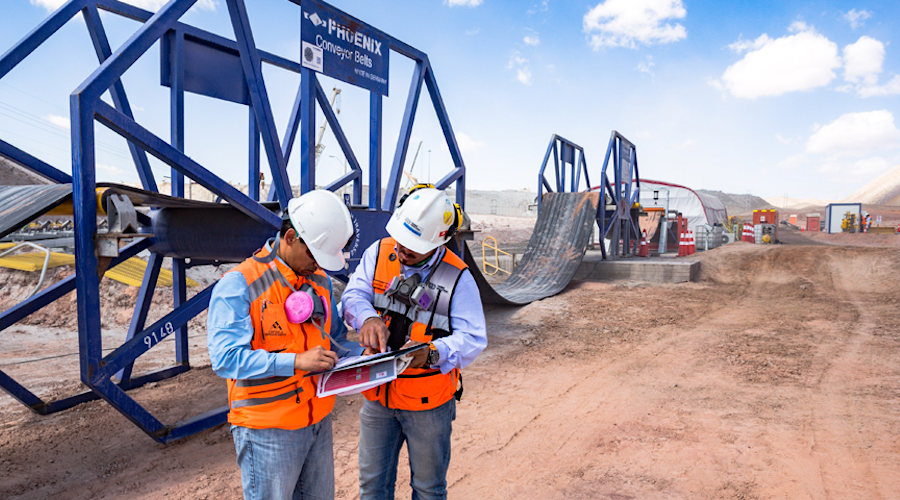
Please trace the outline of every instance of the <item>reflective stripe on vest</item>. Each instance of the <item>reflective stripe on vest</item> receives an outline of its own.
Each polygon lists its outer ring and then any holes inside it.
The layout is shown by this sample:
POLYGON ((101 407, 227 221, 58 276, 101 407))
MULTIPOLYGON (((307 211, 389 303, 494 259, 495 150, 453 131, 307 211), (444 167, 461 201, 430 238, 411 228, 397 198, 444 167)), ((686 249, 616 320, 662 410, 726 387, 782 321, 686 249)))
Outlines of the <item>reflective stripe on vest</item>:
POLYGON ((289 376, 283 377, 273 377, 256 379, 252 379, 236 380, 234 384, 238 387, 253 387, 281 382, 294 378, 289 376))
MULTIPOLYGON (((401 277, 401 265, 394 251, 397 242, 391 238, 385 238, 380 242, 373 279, 373 305, 380 315, 405 316, 411 321, 410 339, 421 342, 430 342, 435 335, 442 336, 452 334, 450 311, 453 293, 462 273, 466 268, 465 262, 445 248, 444 254, 427 280, 428 291, 435 298, 429 310, 409 307, 383 295, 393 277, 401 277)), ((436 408, 454 396, 459 378, 459 370, 455 369, 445 375, 439 370, 428 368, 409 369, 392 382, 363 392, 366 398, 393 409, 420 411, 436 408)))
MULTIPOLYGON (((284 310, 284 302, 292 292, 291 287, 297 288, 305 282, 310 284, 316 292, 331 304, 331 298, 328 289, 329 278, 321 271, 305 276, 298 276, 280 261, 274 261, 273 266, 261 261, 270 254, 264 249, 234 268, 231 272, 240 272, 248 283, 251 321, 254 331, 250 349, 272 352, 301 353, 318 346, 329 349, 331 344, 312 323, 293 324, 288 322, 284 310)), ((315 381, 313 377, 304 378, 302 371, 290 376, 279 376, 257 379, 228 380, 229 422, 235 425, 252 428, 272 428, 295 429, 312 425, 328 415, 333 407, 334 398, 315 398, 315 381)), ((330 317, 324 326, 326 332, 331 329, 330 317)))
POLYGON ((241 408, 251 406, 255 406, 288 399, 291 398, 299 398, 299 393, 303 392, 302 386, 301 388, 292 390, 283 394, 266 398, 253 398, 234 401, 230 404, 232 409, 241 408))

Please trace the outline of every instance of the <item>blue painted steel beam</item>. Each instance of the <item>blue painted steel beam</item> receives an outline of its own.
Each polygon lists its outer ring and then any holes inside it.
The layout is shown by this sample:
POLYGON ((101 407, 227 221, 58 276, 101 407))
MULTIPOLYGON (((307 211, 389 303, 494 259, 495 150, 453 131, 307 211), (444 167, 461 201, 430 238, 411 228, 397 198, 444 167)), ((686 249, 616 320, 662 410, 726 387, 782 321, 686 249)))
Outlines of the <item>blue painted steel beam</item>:
MULTIPOLYGON (((135 310, 131 320, 126 338, 126 342, 134 337, 136 333, 144 329, 147 316, 152 305, 152 301, 163 259, 161 255, 152 252, 149 258, 147 267, 143 278, 141 287, 136 301, 135 310)), ((133 363, 129 363, 114 376, 120 381, 130 380, 133 368, 133 363)))
POLYGON ((333 191, 341 187, 351 180, 354 180, 353 189, 353 195, 352 204, 359 205, 361 200, 362 170, 357 159, 329 102, 319 82, 315 79, 315 91, 316 99, 325 116, 326 121, 331 125, 333 133, 345 157, 348 161, 350 168, 350 172, 330 185, 326 188, 333 191))
POLYGON ((285 209, 289 200, 293 197, 287 171, 285 159, 281 147, 281 142, 278 138, 270 103, 263 77, 260 58, 255 45, 249 20, 243 0, 226 0, 237 42, 243 69, 251 100, 252 106, 257 118, 257 123, 268 158, 275 188, 282 208, 285 209))
POLYGON ((97 101, 97 120, 106 126, 138 145, 146 151, 160 160, 183 173, 211 191, 219 195, 240 210, 256 220, 276 228, 280 227, 280 218, 267 209, 203 167, 187 156, 102 101, 97 101))
POLYGON ((300 162, 301 168, 300 195, 304 194, 315 189, 315 134, 314 130, 315 124, 315 91, 316 78, 315 73, 307 68, 303 68, 301 72, 300 93, 300 162))
POLYGON ((288 124, 282 140, 282 149, 286 164, 289 163, 295 140, 300 125, 301 117, 301 100, 302 90, 299 86, 288 123, 288 124))
POLYGON ((378 210, 381 208, 381 189, 382 135, 383 99, 381 95, 371 91, 370 96, 369 145, 369 196, 368 205, 371 210, 378 210))
POLYGON ((0 154, 1 154, 26 167, 33 172, 54 182, 63 184, 72 182, 71 176, 59 170, 31 155, 0 139, 0 154))
POLYGON ((248 160, 249 171, 248 180, 248 193, 250 198, 256 201, 260 201, 260 191, 261 187, 260 172, 260 138, 259 131, 257 126, 255 113, 251 103, 248 107, 249 112, 248 129, 249 142, 248 151, 249 155, 248 160))
MULTIPOLYGON (((42 290, 33 296, 3 312, 0 316, 0 332, 17 322, 34 313, 75 289, 75 275, 71 275, 42 290)), ((110 262, 110 269, 115 266, 149 247, 151 242, 147 239, 143 239, 121 249, 120 256, 110 262)))
MULTIPOLYGON (((96 0, 96 4, 99 9, 140 22, 147 22, 154 14, 138 7, 115 0, 96 0)), ((174 23, 173 29, 184 32, 184 34, 209 43, 234 50, 238 50, 238 45, 234 41, 192 26, 180 23, 174 23)), ((259 51, 261 60, 274 66, 297 73, 300 72, 301 67, 299 63, 265 51, 259 51)))
POLYGON ((226 423, 229 409, 227 405, 222 407, 208 411, 167 427, 167 432, 159 437, 159 440, 164 443, 169 443, 189 436, 193 434, 212 427, 226 423))
POLYGON ((101 342, 100 301, 99 293, 98 260, 94 244, 94 239, 97 229, 94 135, 94 112, 78 93, 70 96, 70 109, 73 167, 73 198, 75 233, 75 260, 77 296, 76 302, 78 321, 79 355, 81 380, 86 383, 90 380, 91 369, 100 359, 102 346, 101 342))
MULTIPOLYGON (((97 9, 95 5, 89 3, 82 12, 100 64, 113 54, 112 53, 109 42, 97 9)), ((129 142, 128 146, 138 174, 144 189, 159 192, 146 153, 129 142)), ((133 114, 121 79, 116 81, 110 89, 110 93, 115 107, 128 117, 133 119, 133 114)))
POLYGON ((90 387, 103 399, 121 413, 133 423, 157 441, 162 442, 162 436, 168 432, 166 426, 134 400, 120 387, 107 378, 96 383, 84 382, 90 387))
POLYGON ((456 169, 445 176, 436 186, 440 189, 445 189, 453 182, 457 182, 456 201, 464 210, 465 204, 464 174, 466 170, 463 158, 450 122, 449 116, 444 105, 431 64, 428 62, 426 66, 425 82, 446 142, 456 169))
POLYGON ((80 12, 87 4, 89 0, 71 0, 59 8, 15 45, 0 57, 0 80, 6 75, 17 65, 28 56, 55 33, 72 18, 80 12))
POLYGON ((81 97, 85 103, 99 102, 102 96, 119 78, 130 67, 166 33, 185 12, 192 7, 196 0, 173 0, 164 6, 145 23, 111 56, 104 61, 97 70, 72 93, 81 97))
POLYGON ((30 391, 9 376, 0 369, 0 387, 9 395, 27 407, 34 409, 39 407, 45 403, 30 391))
POLYGON ((578 192, 581 181, 581 175, 584 174, 587 189, 591 189, 585 156, 584 148, 558 135, 554 134, 551 138, 538 175, 538 209, 540 210, 544 188, 549 192, 554 192, 553 187, 546 176, 547 165, 552 154, 553 160, 554 172, 556 176, 556 192, 578 192), (569 177, 569 187, 566 184, 568 169, 572 169, 569 177))
MULTIPOLYGON (((169 57, 170 65, 170 117, 171 145, 181 153, 185 152, 185 124, 184 95, 185 91, 184 36, 183 32, 177 31, 168 31, 169 35, 172 39, 168 49, 174 53, 169 57)), ((186 299, 186 268, 184 259, 172 259, 173 290, 173 307, 177 310, 186 299)), ((175 334, 176 342, 176 364, 187 364, 188 360, 187 337, 188 332, 187 325, 177 327, 175 334)), ((184 176, 179 170, 171 168, 171 196, 185 198, 184 176)), ((128 377, 133 363, 129 363, 120 373, 129 372, 128 377)), ((160 262, 155 264, 157 267, 156 272, 158 276, 160 262)), ((130 329, 128 334, 133 336, 134 332, 130 329)), ((141 326, 135 330, 143 329, 143 320, 141 326)), ((157 259, 161 261, 161 257, 154 255, 157 259)))
POLYGON ((387 186, 386 197, 384 201, 383 210, 392 212, 397 202, 401 177, 405 161, 414 121, 425 73, 425 66, 424 62, 418 62, 413 70, 412 79, 401 125, 400 133, 387 186))
POLYGON ((91 382, 95 384, 99 384, 113 376, 117 372, 134 361, 147 351, 174 333, 177 327, 185 324, 207 308, 214 284, 210 286, 186 301, 180 308, 174 310, 120 346, 97 363, 91 382))

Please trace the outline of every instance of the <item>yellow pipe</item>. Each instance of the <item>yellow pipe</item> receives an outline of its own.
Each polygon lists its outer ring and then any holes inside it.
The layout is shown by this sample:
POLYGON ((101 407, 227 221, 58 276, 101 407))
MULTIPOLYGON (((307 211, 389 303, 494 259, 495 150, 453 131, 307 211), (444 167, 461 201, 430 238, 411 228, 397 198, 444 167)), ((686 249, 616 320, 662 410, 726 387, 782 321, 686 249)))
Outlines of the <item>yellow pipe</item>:
MULTIPOLYGON (((52 209, 43 215, 56 216, 70 216, 74 215, 73 199, 70 197, 60 205, 52 209)), ((96 189, 97 215, 107 215, 103 206, 102 205, 102 194, 109 188, 104 187, 96 189)))

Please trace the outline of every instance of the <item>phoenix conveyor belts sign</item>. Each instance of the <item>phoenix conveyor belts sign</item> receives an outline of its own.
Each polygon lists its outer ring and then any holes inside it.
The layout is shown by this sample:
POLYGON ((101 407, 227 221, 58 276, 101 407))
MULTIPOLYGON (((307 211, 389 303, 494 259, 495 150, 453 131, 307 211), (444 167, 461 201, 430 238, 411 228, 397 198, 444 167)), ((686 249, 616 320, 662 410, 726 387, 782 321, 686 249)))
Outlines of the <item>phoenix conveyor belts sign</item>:
POLYGON ((388 37, 383 33, 324 3, 313 0, 304 0, 301 24, 301 62, 302 66, 329 76, 383 95, 388 95, 389 47, 388 37))

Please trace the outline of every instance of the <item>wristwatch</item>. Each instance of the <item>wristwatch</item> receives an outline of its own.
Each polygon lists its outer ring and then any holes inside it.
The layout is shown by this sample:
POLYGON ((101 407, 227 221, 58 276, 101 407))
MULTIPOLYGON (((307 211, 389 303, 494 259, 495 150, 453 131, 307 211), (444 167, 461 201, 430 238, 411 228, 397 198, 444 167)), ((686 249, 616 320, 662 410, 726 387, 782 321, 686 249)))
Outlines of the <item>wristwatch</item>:
POLYGON ((429 366, 436 365, 439 361, 440 357, 439 353, 436 348, 433 344, 429 344, 430 349, 425 363, 429 366))

